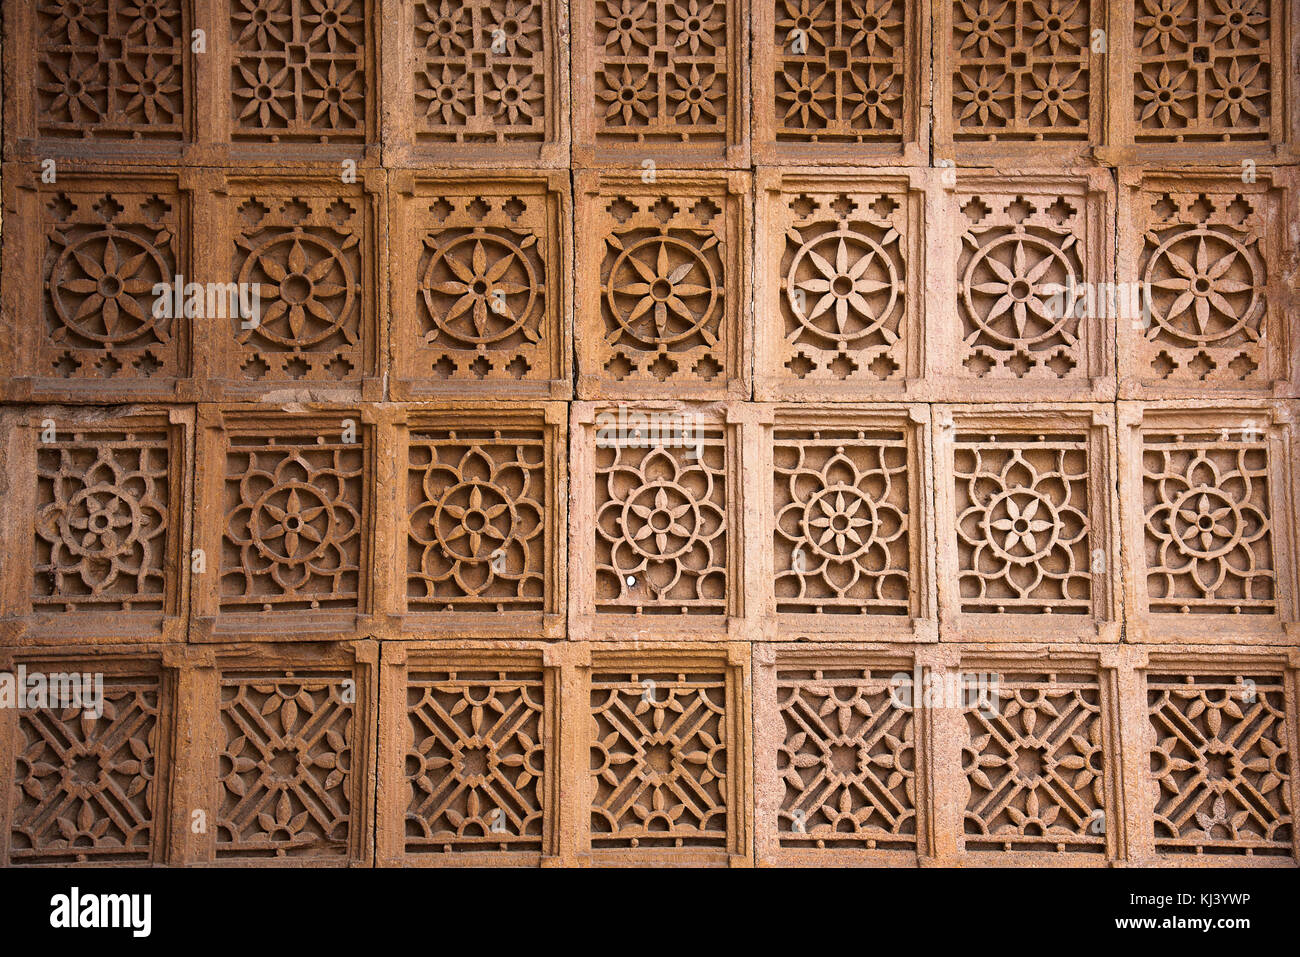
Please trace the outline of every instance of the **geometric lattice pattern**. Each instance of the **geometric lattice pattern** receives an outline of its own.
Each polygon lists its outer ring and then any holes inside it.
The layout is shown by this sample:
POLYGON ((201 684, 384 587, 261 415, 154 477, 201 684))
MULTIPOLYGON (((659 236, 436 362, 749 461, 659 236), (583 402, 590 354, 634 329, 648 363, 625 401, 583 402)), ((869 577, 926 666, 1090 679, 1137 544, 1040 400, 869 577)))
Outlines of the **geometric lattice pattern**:
POLYGON ((1157 849, 1171 854, 1293 855, 1292 754, 1287 750, 1295 718, 1286 714, 1286 690, 1279 675, 1237 675, 1152 675, 1147 692, 1149 718, 1155 740, 1151 755, 1151 783, 1155 794, 1154 831, 1157 849))
POLYGON ((1300 190, 1300 5, 1282 0, 4 0, 0 212, 0 864, 383 866, 1110 866, 1299 865, 1300 729, 1300 190))

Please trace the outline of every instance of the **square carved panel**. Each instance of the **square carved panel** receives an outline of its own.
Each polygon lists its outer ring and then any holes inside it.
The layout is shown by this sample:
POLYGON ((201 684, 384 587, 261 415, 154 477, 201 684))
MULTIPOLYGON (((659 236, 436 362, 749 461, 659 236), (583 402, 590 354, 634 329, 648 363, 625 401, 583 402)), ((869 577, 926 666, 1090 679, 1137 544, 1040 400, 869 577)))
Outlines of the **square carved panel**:
POLYGON ((19 153, 27 160, 64 153, 117 158, 129 162, 175 159, 193 136, 194 74, 189 42, 195 23, 192 0, 163 0, 145 5, 131 0, 108 0, 81 4, 46 0, 6 5, 4 30, 11 41, 7 54, 15 81, 7 85, 6 160, 19 153))
POLYGON ((186 863, 212 865, 366 866, 372 861, 378 646, 372 641, 317 646, 310 654, 288 645, 225 645, 194 651, 182 673, 181 729, 193 744, 184 756, 179 795, 189 820, 196 809, 204 812, 206 828, 179 827, 180 856, 186 863))
POLYGON ((1118 641, 1120 613, 1118 518, 1115 499, 1114 416, 1110 406, 1076 405, 1051 408, 995 406, 939 406, 935 412, 936 523, 940 530, 938 564, 942 640, 1026 641, 1118 641))
POLYGON ((439 166, 533 164, 564 167, 569 159, 569 60, 568 5, 554 0, 419 0, 383 0, 385 34, 389 49, 402 53, 395 69, 385 71, 385 94, 395 108, 385 110, 385 159, 404 165, 439 166))
POLYGON ((937 155, 983 166, 1010 157, 1052 166, 1089 160, 1092 148, 1104 143, 1108 64, 1113 56, 1107 46, 1108 10, 1118 10, 1104 0, 1059 3, 1025 0, 995 3, 984 0, 934 0, 935 146, 937 155))
POLYGON ((798 406, 776 406, 764 431, 763 451, 770 495, 762 513, 762 538, 767 544, 754 578, 773 585, 762 589, 761 602, 766 609, 764 634, 788 640, 937 640, 930 468, 930 420, 928 407, 922 406, 844 406, 818 412, 798 406))
POLYGON ((1126 583, 1130 640, 1216 643, 1230 630, 1237 642, 1295 643, 1300 633, 1297 609, 1297 573, 1294 483, 1296 444, 1293 410, 1284 404, 1151 403, 1147 404, 1120 403, 1122 475, 1127 545, 1126 583))
POLYGON ((376 63, 380 0, 338 0, 326 3, 313 0, 288 0, 270 7, 246 0, 239 0, 217 13, 215 49, 226 63, 222 80, 228 95, 221 105, 226 117, 227 138, 232 154, 281 158, 287 154, 294 159, 333 154, 359 155, 368 143, 377 146, 379 138, 376 119, 378 94, 376 63))
POLYGON ((1205 394, 1300 396, 1300 317, 1285 304, 1293 293, 1287 289, 1287 210, 1295 210, 1294 170, 1259 168, 1247 183, 1242 173, 1190 175, 1174 171, 1124 170, 1121 179, 1121 281, 1142 292, 1142 309, 1120 325, 1120 374, 1123 397, 1201 396, 1205 394))
POLYGON ((185 641, 186 632, 193 413, 186 409, 76 409, 65 407, 30 407, 1 413, 8 473, 0 480, 6 502, 4 616, 0 621, 0 644, 65 644, 82 642, 185 641))
POLYGON ((589 754, 589 768, 579 793, 588 795, 577 849, 598 864, 735 864, 749 861, 750 730, 748 688, 749 653, 747 645, 721 645, 708 648, 684 647, 647 651, 589 649, 590 659, 579 666, 579 686, 587 700, 573 703, 572 715, 584 730, 583 751, 589 754))
POLYGON ((909 654, 883 653, 846 645, 824 646, 781 645, 761 647, 754 656, 757 863, 761 864, 827 866, 858 864, 912 866, 928 852, 929 776, 924 712, 912 702, 914 660, 909 654))
POLYGON ((357 184, 342 184, 335 178, 260 176, 254 179, 230 178, 216 188, 212 217, 222 225, 215 239, 207 245, 204 266, 215 284, 235 283, 240 296, 255 296, 251 317, 230 309, 207 319, 213 342, 207 355, 207 389, 212 397, 263 397, 287 394, 327 399, 379 398, 381 334, 386 325, 378 320, 386 273, 376 266, 382 225, 382 179, 364 172, 357 184))
POLYGON ((1103 863, 1117 848, 1122 828, 1117 820, 1116 804, 1118 753, 1114 672, 1086 659, 988 660, 962 655, 958 687, 966 690, 962 701, 944 701, 942 707, 959 707, 961 827, 958 850, 971 862, 996 855, 1010 862, 1083 866, 1103 863))
POLYGON ((563 637, 565 624, 566 409, 559 403, 508 408, 469 405, 410 407, 395 417, 393 454, 399 464, 385 529, 393 537, 388 549, 394 562, 390 614, 396 616, 403 634, 456 639, 478 635, 501 637, 563 637))
POLYGON ((0 656, 0 670, 9 678, 22 679, 33 697, 19 707, 7 706, 0 713, 0 761, 4 765, 7 784, 0 808, 0 859, 7 865, 144 865, 165 863, 173 744, 174 683, 156 656, 78 654, 46 658, 0 656))
POLYGON ((858 164, 897 163, 926 166, 929 118, 929 21, 922 6, 901 0, 862 3, 851 0, 784 0, 753 4, 754 153, 759 163, 812 163, 830 161, 858 164))
POLYGON ((559 670, 539 646, 443 646, 385 644, 383 653, 384 713, 381 718, 379 776, 381 803, 377 856, 380 864, 445 866, 464 865, 536 864, 557 854, 560 792, 559 670))
POLYGON ((803 169, 760 172, 758 180, 755 328, 755 392, 759 399, 783 398, 806 400, 899 397, 918 385, 924 369, 924 173, 832 173, 803 169))
POLYGON ((4 253, 6 276, 5 306, 14 321, 8 324, 15 390, 20 396, 62 400, 134 400, 144 398, 187 398, 191 372, 192 318, 177 310, 171 293, 177 275, 189 277, 194 263, 191 242, 191 181, 188 176, 139 174, 120 169, 86 173, 63 172, 48 184, 35 169, 6 168, 5 196, 12 223, 29 223, 31 229, 7 231, 4 253))
POLYGON ((946 198, 946 217, 952 228, 933 231, 935 257, 954 267, 935 283, 942 297, 929 324, 936 332, 933 392, 945 398, 961 396, 971 400, 1045 398, 1108 400, 1115 396, 1115 310, 1111 301, 1114 281, 1113 188, 1109 175, 1099 170, 1075 175, 1026 174, 1014 178, 960 172, 946 198))
POLYGON ((648 184, 642 176, 583 172, 576 179, 578 392, 583 398, 658 398, 668 394, 686 398, 749 398, 750 326, 747 320, 750 283, 750 177, 744 173, 660 173, 648 184))
POLYGON ((240 408, 204 407, 200 417, 198 511, 195 528, 195 548, 201 551, 206 571, 195 574, 194 639, 219 640, 269 631, 277 619, 292 637, 326 638, 352 635, 365 630, 373 600, 375 569, 373 538, 375 428, 370 411, 347 408, 303 414, 246 411, 240 408))
POLYGON ((395 175, 392 210, 394 234, 402 239, 393 245, 395 320, 391 346, 394 369, 393 393, 401 397, 489 395, 568 398, 572 391, 572 272, 571 209, 568 174, 505 173, 474 176, 450 173, 434 178, 395 175))
POLYGON ((1220 3, 1215 0, 1189 0, 1185 3, 1134 0, 1134 24, 1117 32, 1116 40, 1130 46, 1117 61, 1131 74, 1123 78, 1129 89, 1128 103, 1117 97, 1114 109, 1126 122, 1126 142, 1136 144, 1138 156, 1194 164, 1235 163, 1244 158, 1261 163, 1293 157, 1296 143, 1295 76, 1293 65, 1296 8, 1286 0, 1244 0, 1220 3))
POLYGON ((572 522, 570 536, 571 638, 622 640, 629 638, 724 638, 739 627, 743 613, 741 431, 739 412, 661 403, 616 406, 582 403, 573 405, 571 425, 572 522))
POLYGON ((1163 862, 1200 867, 1206 862, 1233 864, 1293 863, 1297 860, 1294 809, 1295 671, 1244 660, 1227 669, 1223 661, 1191 663, 1163 656, 1150 662, 1144 684, 1149 764, 1148 792, 1153 800, 1148 834, 1154 838, 1154 852, 1163 862))
POLYGON ((570 5, 573 37, 574 165, 588 167, 626 165, 654 168, 718 166, 745 167, 749 162, 748 0, 643 0, 594 0, 570 5))

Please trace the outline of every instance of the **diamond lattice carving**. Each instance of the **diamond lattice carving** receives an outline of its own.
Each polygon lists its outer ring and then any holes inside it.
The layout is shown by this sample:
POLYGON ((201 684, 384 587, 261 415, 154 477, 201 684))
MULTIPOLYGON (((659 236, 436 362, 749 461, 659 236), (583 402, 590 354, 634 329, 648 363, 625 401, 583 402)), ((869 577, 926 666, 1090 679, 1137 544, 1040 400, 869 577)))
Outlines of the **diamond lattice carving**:
POLYGON ((1102 854, 1106 849, 1106 732, 1101 690, 1096 679, 1081 676, 1000 674, 995 706, 968 708, 964 713, 969 738, 962 748, 962 766, 969 792, 964 815, 964 845, 967 851, 1025 851, 1102 854))
MULTIPOLYGON (((84 707, 45 707, 23 710, 17 719, 16 766, 10 769, 14 800, 9 839, 10 863, 70 864, 147 862, 153 859, 158 838, 156 827, 160 801, 159 764, 167 758, 159 751, 162 692, 155 676, 104 675, 102 713, 97 717, 84 707)), ((74 665, 62 662, 57 671, 80 683, 83 675, 71 671, 74 665)), ((87 663, 88 671, 102 666, 87 663)))
POLYGON ((288 858, 341 856, 347 853, 352 813, 352 760, 353 706, 345 688, 345 674, 304 672, 224 673, 221 678, 219 755, 220 807, 216 823, 216 852, 218 859, 237 857, 288 858))
POLYGON ((411 853, 542 850, 546 759, 544 750, 545 690, 541 672, 513 669, 496 671, 416 672, 408 678, 406 712, 409 728, 406 761, 409 801, 405 816, 405 851, 411 853))
POLYGON ((1150 786, 1154 799, 1154 832, 1157 852, 1173 855, 1229 854, 1288 857, 1293 853, 1291 791, 1291 731, 1286 714, 1286 691, 1278 675, 1242 675, 1150 675, 1147 687, 1147 704, 1153 736, 1150 786))
POLYGON ((680 674, 653 672, 593 674, 591 688, 591 770, 594 792, 591 814, 592 848, 723 848, 727 847, 728 779, 727 683, 724 673, 680 674))

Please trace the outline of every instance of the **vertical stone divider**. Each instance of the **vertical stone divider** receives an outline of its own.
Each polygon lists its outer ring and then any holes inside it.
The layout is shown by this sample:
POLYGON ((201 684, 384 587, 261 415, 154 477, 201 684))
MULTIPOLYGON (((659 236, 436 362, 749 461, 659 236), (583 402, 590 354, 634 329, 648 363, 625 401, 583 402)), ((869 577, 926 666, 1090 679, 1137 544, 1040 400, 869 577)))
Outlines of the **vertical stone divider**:
POLYGON ((211 862, 215 855, 217 808, 217 779, 208 767, 216 758, 220 746, 218 730, 218 676, 215 647, 189 645, 174 650, 170 656, 176 669, 175 744, 176 748, 170 792, 172 813, 170 821, 168 863, 174 865, 211 862))
POLYGON ((375 800, 375 866, 400 866, 405 856, 405 818, 408 789, 405 770, 405 754, 409 733, 405 703, 408 653, 408 644, 396 641, 384 641, 379 644, 377 711, 377 750, 375 800))
POLYGON ((748 633, 754 641, 774 641, 779 639, 773 583, 775 574, 771 517, 773 513, 773 431, 776 407, 770 404, 749 403, 741 407, 748 419, 742 431, 742 473, 744 477, 744 509, 743 597, 747 619, 752 623, 748 633))
POLYGON ((1132 774, 1125 766, 1124 711, 1129 679, 1129 646, 1119 644, 1100 649, 1098 653, 1098 682, 1101 693, 1103 730, 1102 751, 1105 780, 1104 820, 1107 862, 1113 866, 1126 860, 1129 846, 1131 821, 1128 806, 1132 774))
POLYGON ((372 592, 370 596, 371 634, 378 638, 395 638, 400 630, 399 620, 404 606, 403 546, 406 518, 403 498, 405 490, 406 433, 398 426, 405 418, 405 407, 383 404, 370 407, 375 423, 375 475, 371 503, 374 534, 372 545, 372 592))
POLYGON ((960 836, 963 825, 963 811, 967 790, 961 767, 962 745, 965 728, 963 713, 960 708, 931 705, 927 698, 925 683, 933 681, 941 688, 947 684, 947 676, 959 672, 961 653, 957 646, 936 644, 917 647, 915 668, 922 674, 922 686, 913 688, 913 705, 919 717, 918 751, 926 754, 925 774, 918 789, 924 788, 924 799, 919 792, 917 798, 918 807, 927 807, 925 837, 918 849, 921 866, 949 866, 961 852, 960 836))
MULTIPOLYGON (((234 251, 226 210, 229 196, 224 173, 218 169, 204 168, 182 171, 194 178, 193 213, 194 231, 191 262, 192 277, 185 277, 184 281, 201 283, 236 281, 232 266, 234 251)), ((196 396, 199 402, 214 402, 220 399, 221 390, 220 381, 224 376, 222 357, 228 348, 233 348, 233 336, 242 320, 204 317, 192 319, 193 369, 196 396)))
POLYGON ((1131 135, 1133 92, 1133 47, 1138 0, 1106 0, 1103 27, 1107 51, 1104 55, 1105 69, 1096 75, 1105 79, 1107 95, 1101 106, 1105 116, 1093 118, 1097 133, 1103 137, 1094 151, 1095 161, 1110 167, 1121 166, 1136 161, 1131 135))
MULTIPOLYGON (((21 618, 9 617, 31 608, 32 572, 35 546, 30 517, 35 515, 36 482, 33 468, 17 468, 22 463, 34 463, 42 415, 40 409, 10 408, 0 411, 0 479, 0 495, 6 505, 0 526, 0 607, 5 608, 5 617, 0 619, 0 645, 11 646, 18 643, 26 629, 26 623, 21 618)), ((0 724, 17 709, 0 708, 0 724)), ((0 767, 0 773, 8 774, 8 764, 0 767)), ((0 862, 7 860, 7 856, 0 856, 0 862)))
MULTIPOLYGON (((194 10, 191 35, 183 39, 192 67, 192 102, 187 105, 194 111, 191 127, 193 139, 186 156, 187 163, 193 166, 210 166, 217 162, 217 151, 223 137, 228 109, 230 76, 222 76, 221 64, 226 62, 219 54, 229 42, 229 25, 230 5, 224 0, 192 0, 194 10), (204 52, 195 52, 195 46, 201 36, 204 52)), ((206 229, 199 235, 216 235, 215 230, 206 229)), ((207 195, 206 190, 199 194, 204 199, 207 195)), ((196 222, 208 222, 196 216, 196 222)))
POLYGON ((1149 661, 1149 649, 1127 644, 1106 651, 1115 660, 1119 725, 1119 747, 1112 764, 1117 770, 1120 786, 1116 793, 1116 805, 1123 829, 1119 860, 1128 865, 1149 864, 1154 859, 1153 802, 1150 766, 1153 737, 1147 711, 1145 674, 1149 661))
POLYGON ((588 691, 591 663, 591 644, 569 641, 548 647, 544 653, 547 665, 553 662, 558 667, 560 700, 557 740, 560 771, 560 802, 557 814, 559 853, 552 863, 558 866, 585 866, 591 863, 589 816, 591 796, 590 758, 587 745, 592 720, 589 709, 588 691))
POLYGON ((1292 648, 1287 650, 1286 685, 1286 713, 1291 717, 1289 742, 1287 742, 1289 753, 1292 757, 1290 781, 1291 786, 1290 805, 1293 820, 1292 827, 1293 860, 1300 861, 1300 827, 1296 827, 1295 820, 1300 814, 1300 776, 1295 769, 1295 757, 1300 754, 1300 648, 1292 648))
MULTIPOLYGON (((14 815, 16 769, 18 750, 19 709, 15 707, 0 708, 0 776, 4 784, 0 794, 0 866, 8 866, 11 859, 12 827, 14 815)), ((0 648, 0 672, 14 673, 13 651, 9 648, 0 648)), ((4 581, 9 586, 13 576, 6 575, 4 581)))

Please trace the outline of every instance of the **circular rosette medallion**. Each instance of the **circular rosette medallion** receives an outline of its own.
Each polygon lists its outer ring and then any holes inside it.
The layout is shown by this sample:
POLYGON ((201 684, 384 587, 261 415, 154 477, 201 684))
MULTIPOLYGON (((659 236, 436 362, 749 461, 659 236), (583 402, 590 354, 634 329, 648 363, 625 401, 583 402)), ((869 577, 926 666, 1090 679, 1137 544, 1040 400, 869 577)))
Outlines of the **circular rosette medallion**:
POLYGON ((899 278, 891 258, 882 245, 871 238, 842 227, 804 243, 795 253, 787 275, 787 295, 794 318, 812 334, 841 343, 853 342, 877 331, 892 315, 898 299, 899 278))
POLYGON ((1261 280, 1252 257, 1245 247, 1232 237, 1206 228, 1195 228, 1180 233, 1161 244, 1150 257, 1144 276, 1152 291, 1153 332, 1161 330, 1182 340, 1200 343, 1213 343, 1239 334, 1263 306, 1258 290, 1261 280))
POLYGON ((1060 248, 1048 240, 1026 234, 1017 234, 998 238, 984 246, 969 263, 961 284, 961 296, 967 315, 977 328, 975 336, 983 335, 1005 348, 1026 347, 1054 339, 1062 333, 1062 326, 1074 317, 1074 303, 1064 303, 1065 290, 1077 287, 1078 277, 1070 260, 1060 248))
POLYGON ((613 318, 628 336, 649 348, 677 343, 705 330, 713 318, 718 301, 718 279, 711 266, 698 249, 682 240, 671 236, 654 236, 636 242, 619 253, 612 266, 605 293, 613 318))
POLYGON ((139 340, 152 341, 166 338, 157 331, 157 324, 166 320, 153 317, 152 295, 155 284, 170 281, 170 270, 159 251, 141 239, 115 230, 105 230, 86 235, 65 249, 53 267, 49 282, 52 306, 60 322, 77 336, 109 346, 130 344, 139 340))
POLYGON ((78 490, 58 517, 58 525, 64 546, 74 555, 91 562, 109 562, 130 552, 136 547, 139 531, 144 526, 144 517, 137 501, 117 488, 106 485, 96 485, 78 490))
POLYGON ((1017 490, 1000 493, 990 502, 983 519, 985 536, 995 554, 1006 561, 1017 564, 1029 564, 1044 559, 1057 543, 1060 520, 1055 506, 1047 497, 1030 490, 1017 490))
POLYGON ((1181 550, 1186 554, 1198 559, 1213 559, 1227 554, 1241 543, 1245 523, 1238 505, 1224 492, 1215 488, 1190 489, 1178 497, 1170 511, 1170 529, 1181 550))
POLYGON ((855 486, 837 485, 818 492, 805 506, 803 522, 808 542, 817 553, 833 561, 844 561, 855 558, 869 549, 874 542, 878 520, 875 504, 855 486))
POLYGON ((533 266, 523 248, 503 236, 477 231, 452 240, 434 250, 421 278, 421 293, 430 319, 437 328, 424 337, 430 342, 441 336, 463 343, 477 345, 498 342, 515 333, 533 314, 538 297, 539 281, 533 266))
POLYGON ((443 550, 450 559, 461 561, 482 561, 493 557, 505 544, 513 539, 519 519, 513 503, 495 485, 477 481, 468 481, 451 487, 437 503, 432 521, 432 527, 443 550))
POLYGON ((624 503, 622 521, 628 542, 635 551, 648 559, 657 560, 676 558, 690 550, 696 543, 701 525, 699 510, 694 501, 675 485, 657 483, 643 487, 624 503))
POLYGON ((332 543, 346 536, 341 517, 315 486, 303 482, 293 481, 269 489, 254 502, 249 519, 249 528, 254 546, 268 560, 281 566, 301 566, 319 559, 332 543))
POLYGON ((261 313, 255 331, 258 336, 287 348, 313 346, 335 336, 351 318, 355 305, 357 279, 350 264, 339 249, 327 240, 306 233, 297 233, 268 240, 256 248, 245 262, 239 276, 239 283, 259 285, 261 298, 261 313))

